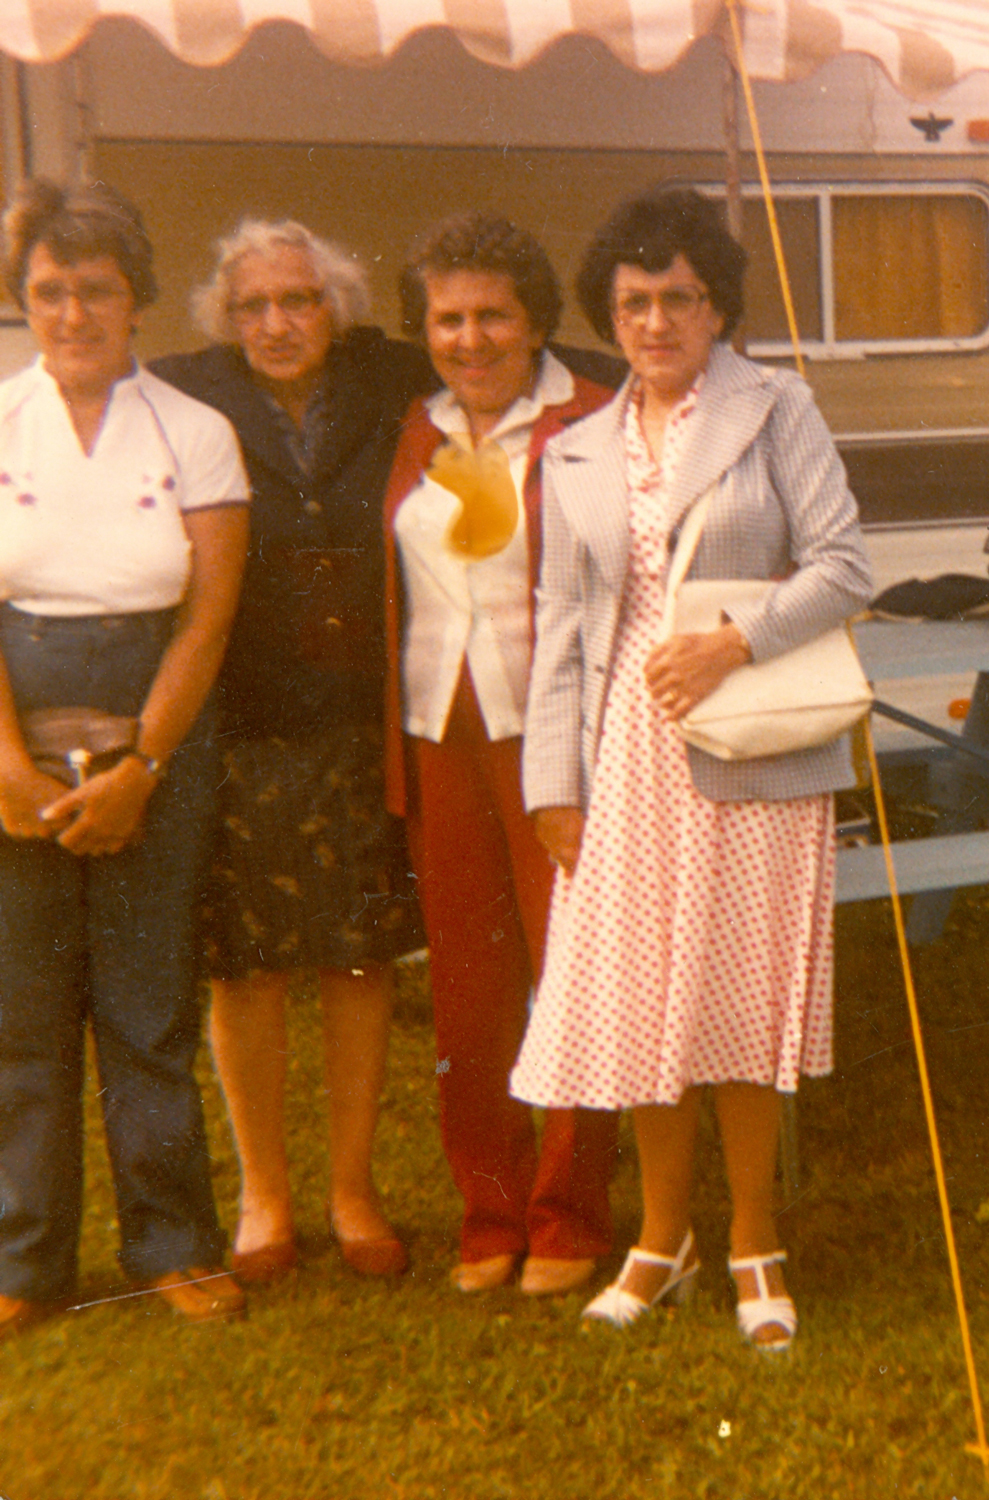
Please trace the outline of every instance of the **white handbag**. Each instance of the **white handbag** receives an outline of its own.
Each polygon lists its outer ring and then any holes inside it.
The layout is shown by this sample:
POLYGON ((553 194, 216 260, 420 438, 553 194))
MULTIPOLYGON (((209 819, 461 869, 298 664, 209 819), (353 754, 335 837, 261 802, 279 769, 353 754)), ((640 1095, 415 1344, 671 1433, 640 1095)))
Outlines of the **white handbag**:
MULTIPOLYGON (((850 729, 869 712, 874 696, 860 664, 848 625, 842 625, 778 657, 738 667, 676 723, 686 742, 724 761, 745 760, 799 751, 826 744, 850 729)), ((668 575, 661 641, 675 634, 712 631, 722 625, 722 612, 735 603, 751 603, 761 599, 777 585, 763 580, 684 580, 696 550, 712 496, 710 490, 691 510, 683 524, 668 575)))

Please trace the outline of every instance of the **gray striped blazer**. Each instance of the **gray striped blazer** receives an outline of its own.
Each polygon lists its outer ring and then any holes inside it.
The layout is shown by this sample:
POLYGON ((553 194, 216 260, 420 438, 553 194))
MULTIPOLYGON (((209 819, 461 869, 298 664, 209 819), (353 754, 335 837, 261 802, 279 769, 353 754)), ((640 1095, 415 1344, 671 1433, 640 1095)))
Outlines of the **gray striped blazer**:
MULTIPOLYGON (((716 489, 690 577, 782 580, 764 601, 731 611, 757 662, 781 653, 832 627, 868 604, 872 585, 852 495, 838 454, 806 383, 791 372, 759 366, 718 343, 712 350, 706 377, 674 482, 674 530, 695 500, 713 485, 716 489)), ((543 561, 537 599, 537 636, 527 713, 523 767, 526 807, 587 806, 618 627, 628 559, 628 499, 622 417, 627 383, 612 403, 552 440, 543 458, 543 561)), ((689 747, 690 769, 696 789, 713 800, 781 800, 849 786, 854 780, 846 737, 829 745, 789 755, 728 764, 689 747)))

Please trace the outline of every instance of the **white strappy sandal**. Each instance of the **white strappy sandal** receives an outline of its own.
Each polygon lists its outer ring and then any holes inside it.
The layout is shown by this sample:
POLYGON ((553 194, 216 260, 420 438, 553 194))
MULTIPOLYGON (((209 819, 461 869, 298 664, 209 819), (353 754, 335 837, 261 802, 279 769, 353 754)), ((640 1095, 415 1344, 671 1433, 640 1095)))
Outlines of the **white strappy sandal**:
POLYGON ((784 1263, 787 1258, 786 1252, 781 1250, 768 1255, 736 1258, 729 1257, 728 1268, 734 1278, 739 1272, 753 1271, 759 1296, 738 1301, 736 1305, 736 1317, 742 1337, 760 1351, 773 1352, 787 1349, 792 1342, 797 1326, 797 1314, 790 1295, 770 1296, 765 1271, 771 1265, 784 1263), (783 1334, 769 1340, 758 1340, 755 1336, 760 1329, 774 1324, 785 1330, 783 1334))
POLYGON ((689 1228, 676 1257, 663 1256, 635 1246, 630 1250, 618 1278, 584 1308, 582 1320, 607 1322, 618 1328, 627 1327, 651 1308, 669 1300, 681 1305, 686 1302, 694 1289, 701 1262, 696 1259, 685 1270, 685 1264, 694 1249, 694 1235, 689 1228), (653 1296, 646 1301, 625 1285, 637 1266, 665 1268, 668 1273, 653 1296))

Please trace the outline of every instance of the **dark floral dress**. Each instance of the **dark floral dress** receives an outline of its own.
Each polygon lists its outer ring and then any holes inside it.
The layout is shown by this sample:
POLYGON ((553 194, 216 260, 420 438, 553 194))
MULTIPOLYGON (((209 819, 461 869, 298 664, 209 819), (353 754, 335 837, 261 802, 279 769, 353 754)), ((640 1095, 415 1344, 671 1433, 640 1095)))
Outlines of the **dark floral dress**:
POLYGON ((400 821, 385 813, 380 728, 368 724, 327 729, 299 741, 273 737, 233 741, 223 753, 226 777, 221 788, 222 829, 216 845, 204 909, 205 944, 211 972, 230 978, 256 968, 279 969, 312 966, 342 969, 368 961, 385 962, 422 943, 415 892, 400 821))

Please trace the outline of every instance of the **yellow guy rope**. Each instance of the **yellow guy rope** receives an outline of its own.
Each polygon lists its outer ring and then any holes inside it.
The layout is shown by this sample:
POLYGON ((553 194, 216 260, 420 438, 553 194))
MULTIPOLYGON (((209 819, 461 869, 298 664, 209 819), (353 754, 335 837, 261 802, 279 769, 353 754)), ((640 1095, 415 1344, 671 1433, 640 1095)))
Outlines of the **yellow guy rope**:
POLYGON ((867 718, 864 722, 866 744, 888 879, 905 988, 934 1165, 952 1281, 954 1290, 975 1419, 978 1443, 966 1445, 966 1450, 981 1458, 989 1481, 989 1450, 986 1443, 983 1415, 952 1223, 951 1214, 928 1074, 917 1000, 896 877, 871 727, 867 718))
MULTIPOLYGON (((989 1483, 989 1451, 956 1247, 911 965, 871 727, 867 718, 863 726, 898 944, 936 1180, 978 1440, 976 1444, 966 1444, 966 1450, 981 1459, 989 1483)), ((736 0, 726 0, 734 44, 736 64, 742 84, 790 333, 798 371, 804 375, 804 365, 788 277, 754 103, 744 56, 736 0)))

